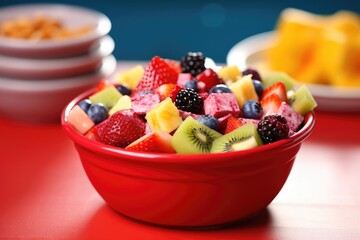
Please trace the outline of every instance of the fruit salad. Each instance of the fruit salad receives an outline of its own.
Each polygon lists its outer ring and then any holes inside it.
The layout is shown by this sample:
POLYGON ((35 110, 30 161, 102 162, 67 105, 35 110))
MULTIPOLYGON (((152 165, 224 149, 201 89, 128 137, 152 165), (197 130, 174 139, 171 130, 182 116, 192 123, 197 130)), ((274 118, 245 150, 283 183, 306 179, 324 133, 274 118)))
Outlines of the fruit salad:
POLYGON ((137 66, 119 74, 114 82, 105 81, 101 82, 91 95, 74 106, 69 113, 67 120, 77 131, 89 140, 131 151, 146 152, 189 154, 199 154, 238 151, 272 143, 293 136, 302 126, 305 115, 316 107, 316 103, 311 94, 305 85, 295 88, 295 81, 284 73, 277 72, 262 76, 256 69, 250 68, 242 70, 235 66, 224 66, 217 70, 205 67, 205 56, 199 52, 190 52, 179 61, 164 59, 158 56, 153 57, 146 67, 137 66))

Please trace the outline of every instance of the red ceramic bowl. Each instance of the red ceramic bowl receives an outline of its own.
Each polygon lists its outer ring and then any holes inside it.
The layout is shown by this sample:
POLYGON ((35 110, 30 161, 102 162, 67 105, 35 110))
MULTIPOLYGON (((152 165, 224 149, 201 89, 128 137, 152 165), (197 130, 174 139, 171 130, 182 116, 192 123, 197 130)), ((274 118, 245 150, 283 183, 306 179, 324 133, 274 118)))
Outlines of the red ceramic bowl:
POLYGON ((270 144, 247 150, 234 152, 213 154, 164 154, 132 152, 123 149, 105 145, 88 139, 77 132, 66 122, 70 109, 82 99, 88 96, 93 92, 87 92, 74 99, 63 112, 62 119, 63 130, 74 143, 88 177, 95 188, 102 197, 112 208, 126 216, 139 220, 156 224, 181 227, 200 227, 220 225, 237 221, 255 214, 268 206, 282 188, 292 168, 296 155, 300 148, 301 144, 310 134, 314 125, 314 115, 310 112, 305 118, 305 123, 301 130, 288 139, 283 140, 270 144))

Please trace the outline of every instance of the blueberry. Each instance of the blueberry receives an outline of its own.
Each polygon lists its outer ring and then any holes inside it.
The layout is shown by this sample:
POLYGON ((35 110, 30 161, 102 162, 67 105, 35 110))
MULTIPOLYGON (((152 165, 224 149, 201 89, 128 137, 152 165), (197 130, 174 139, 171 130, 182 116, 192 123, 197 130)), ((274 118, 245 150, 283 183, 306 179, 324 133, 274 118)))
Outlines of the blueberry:
POLYGON ((257 101, 253 100, 249 100, 245 102, 242 109, 242 113, 245 118, 260 119, 263 113, 263 110, 261 106, 257 101))
POLYGON ((232 92, 228 86, 224 84, 220 84, 213 86, 209 91, 209 93, 232 93, 232 92))
POLYGON ((100 103, 96 103, 91 105, 87 112, 88 115, 92 120, 95 124, 97 124, 105 120, 108 116, 108 110, 104 105, 100 103))
POLYGON ((214 117, 208 114, 204 115, 202 115, 199 117, 197 119, 198 122, 202 123, 208 127, 212 129, 217 130, 219 127, 219 123, 218 119, 217 119, 214 117))
POLYGON ((242 72, 242 74, 243 76, 251 74, 252 75, 252 79, 262 81, 262 79, 258 71, 252 68, 248 68, 242 72))
POLYGON ((87 112, 91 105, 92 105, 92 101, 91 103, 90 99, 85 99, 83 100, 78 103, 78 104, 81 109, 85 112, 87 112))
POLYGON ((254 87, 256 92, 259 97, 261 97, 263 91, 263 87, 261 82, 258 80, 252 80, 253 82, 254 87))
POLYGON ((149 94, 154 94, 154 91, 146 89, 147 90, 142 90, 137 94, 141 96, 149 94))
POLYGON ((193 89, 195 92, 198 92, 198 88, 197 83, 198 83, 197 80, 190 80, 186 82, 185 81, 184 88, 189 88, 193 89))
POLYGON ((132 92, 130 88, 129 90, 129 88, 125 86, 120 84, 121 85, 117 85, 116 88, 122 95, 131 95, 131 91, 132 92))

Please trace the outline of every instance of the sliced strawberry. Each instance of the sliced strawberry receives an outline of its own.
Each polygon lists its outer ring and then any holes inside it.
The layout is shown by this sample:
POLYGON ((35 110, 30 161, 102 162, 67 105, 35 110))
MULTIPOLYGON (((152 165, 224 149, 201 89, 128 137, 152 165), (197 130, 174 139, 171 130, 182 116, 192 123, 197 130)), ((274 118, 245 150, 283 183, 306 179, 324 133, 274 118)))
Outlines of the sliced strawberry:
POLYGON ((91 140, 100 142, 101 141, 96 127, 94 127, 90 129, 85 135, 85 137, 89 138, 91 140))
POLYGON ((99 136, 101 135, 103 131, 109 120, 109 119, 110 118, 106 119, 102 122, 96 125, 95 127, 99 136))
POLYGON ((227 120, 226 127, 224 131, 224 135, 225 134, 229 133, 243 125, 243 123, 237 118, 233 116, 230 116, 227 120))
POLYGON ((178 76, 177 85, 182 86, 180 87, 184 87, 185 83, 190 80, 194 79, 194 77, 189 73, 180 73, 178 76))
POLYGON ((138 139, 126 147, 127 150, 141 152, 147 152, 168 153, 175 153, 175 151, 173 147, 172 148, 171 140, 172 136, 169 134, 165 132, 158 131, 154 131, 154 132, 149 133, 138 139))
POLYGON ((265 89, 262 94, 261 99, 263 100, 272 95, 272 94, 276 94, 281 100, 282 101, 287 102, 287 94, 285 86, 283 82, 276 82, 276 83, 265 89))
POLYGON ((200 94, 199 92, 199 96, 203 99, 204 102, 206 100, 209 95, 210 94, 206 92, 202 92, 200 94))
POLYGON ((206 92, 207 94, 206 85, 204 82, 200 81, 198 81, 197 85, 198 89, 198 91, 196 92, 201 93, 205 93, 206 92))
POLYGON ((208 91, 215 85, 223 83, 223 81, 214 70, 213 70, 209 68, 207 70, 206 68, 203 72, 196 76, 196 79, 200 82, 204 82, 206 87, 206 91, 208 91))
POLYGON ((277 94, 273 94, 269 96, 268 96, 260 102, 260 104, 263 110, 263 117, 267 115, 274 114, 276 114, 278 111, 281 105, 282 101, 277 94))
POLYGON ((99 132, 101 142, 110 145, 120 147, 125 147, 136 140, 144 135, 146 126, 143 120, 132 110, 125 109, 127 110, 121 110, 113 114, 108 120, 106 124, 103 128, 101 133, 99 132))
POLYGON ((169 66, 170 67, 174 70, 179 74, 181 73, 182 67, 181 69, 181 65, 178 61, 171 59, 164 59, 169 66))
POLYGON ((96 87, 96 91, 100 91, 111 85, 110 81, 109 81, 105 79, 102 80, 98 83, 96 87))
POLYGON ((155 56, 149 63, 145 70, 144 74, 137 85, 133 92, 133 96, 134 95, 142 90, 150 90, 154 91, 160 86, 163 84, 171 83, 172 84, 176 84, 177 82, 178 77, 178 73, 172 68, 167 64, 165 60, 157 56, 155 56))
POLYGON ((163 100, 170 96, 171 92, 173 92, 174 89, 178 89, 177 93, 181 88, 178 85, 174 84, 161 84, 163 85, 159 86, 155 92, 160 95, 161 99, 162 100, 163 100))
POLYGON ((169 96, 172 100, 174 102, 178 93, 179 93, 179 91, 183 89, 183 88, 177 85, 175 86, 177 87, 175 87, 170 91, 169 96))

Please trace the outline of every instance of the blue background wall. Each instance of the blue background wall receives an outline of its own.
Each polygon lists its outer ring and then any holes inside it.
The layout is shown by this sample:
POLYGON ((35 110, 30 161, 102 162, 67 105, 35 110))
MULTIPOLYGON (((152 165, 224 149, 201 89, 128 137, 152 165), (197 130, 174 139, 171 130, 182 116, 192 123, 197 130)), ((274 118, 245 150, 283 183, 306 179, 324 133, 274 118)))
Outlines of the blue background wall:
MULTIPOLYGON (((207 1, 199 0, 193 1, 185 0, 180 2, 135 0, 131 1, 92 0, 72 1, 68 0, 58 1, 47 0, 47 2, 56 3, 65 3, 88 7, 104 13, 111 19, 113 26, 110 34, 116 42, 115 57, 120 60, 147 60, 156 54, 168 58, 178 59, 189 51, 201 51, 218 62, 225 62, 227 53, 231 47, 242 39, 257 33, 272 30, 279 14, 285 7, 293 7, 321 14, 331 14, 341 9, 351 10, 360 13, 360 1, 354 0, 314 1, 309 0, 287 1, 270 1, 262 0, 240 1, 229 0, 217 1, 207 1)), ((0 7, 16 4, 26 3, 45 2, 41 1, 0 0, 0 7)))

